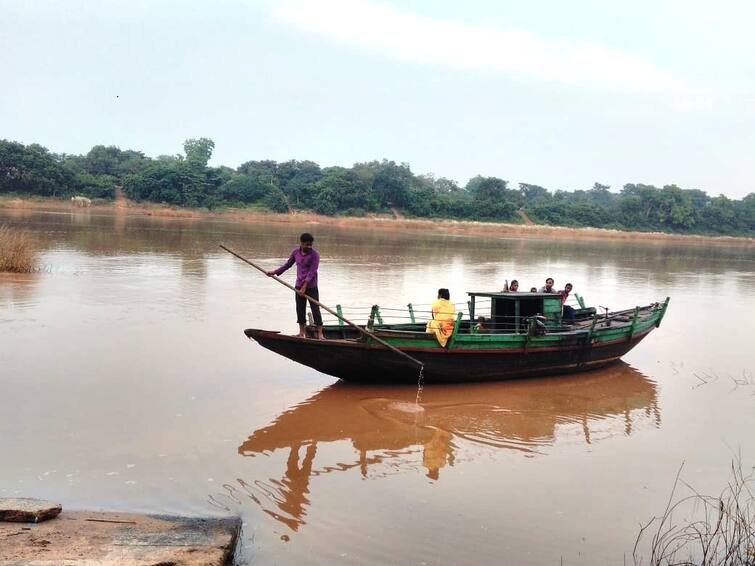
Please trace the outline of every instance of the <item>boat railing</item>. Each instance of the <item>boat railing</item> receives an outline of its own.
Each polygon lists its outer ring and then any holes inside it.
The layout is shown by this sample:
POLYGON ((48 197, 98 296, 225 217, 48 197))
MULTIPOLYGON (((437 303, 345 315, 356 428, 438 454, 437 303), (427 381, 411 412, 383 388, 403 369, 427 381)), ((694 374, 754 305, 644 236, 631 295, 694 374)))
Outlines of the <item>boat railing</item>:
MULTIPOLYGON (((360 306, 336 305, 339 316, 373 328, 389 327, 397 330, 422 331, 427 322, 434 317, 429 304, 409 304, 405 307, 360 306)), ((490 316, 490 302, 478 301, 475 307, 475 320, 470 320, 468 303, 455 303, 456 313, 461 312, 463 317, 458 331, 463 334, 523 334, 540 331, 537 327, 545 324, 547 320, 542 315, 526 316, 490 316), (535 327, 530 327, 534 320, 535 327)), ((597 314, 597 322, 605 323, 618 322, 629 322, 631 318, 631 310, 597 314)), ((343 321, 324 312, 324 324, 343 326, 343 321)), ((562 331, 568 329, 553 326, 553 321, 549 321, 550 325, 547 332, 562 331)), ((660 304, 652 306, 660 309, 660 304)), ((590 322, 594 316, 589 316, 590 322)))
MULTIPOLYGON (((384 307, 376 305, 365 307, 360 307, 344 305, 337 305, 336 310, 340 316, 358 323, 370 323, 378 326, 387 325, 424 325, 433 318, 433 312, 429 309, 416 308, 411 304, 404 308, 384 307)), ((336 317, 323 313, 323 320, 325 324, 344 324, 336 317)), ((457 305, 457 312, 461 312, 464 320, 469 321, 469 312, 466 306, 457 305)))
MULTIPOLYGON (((372 328, 390 327, 397 330, 423 331, 426 324, 434 317, 431 309, 415 308, 426 305, 416 305, 409 303, 406 308, 371 306, 363 306, 335 305, 339 316, 359 323, 364 320, 365 326, 372 328)), ((537 320, 542 324, 546 319, 542 315, 526 316, 496 316, 494 320, 490 315, 489 308, 481 311, 479 302, 477 306, 475 320, 470 320, 468 307, 466 303, 459 303, 455 305, 457 314, 462 312, 462 320, 458 331, 463 334, 510 334, 514 333, 525 334, 530 331, 530 325, 533 320, 537 320)), ((333 316, 323 312, 323 320, 326 325, 344 325, 343 321, 333 316)))
MULTIPOLYGON (((364 320, 374 314, 377 324, 425 323, 432 318, 432 303, 409 303, 404 307, 388 307, 375 305, 369 306, 363 305, 359 306, 337 305, 338 314, 349 319, 364 320)), ((492 299, 478 298, 475 303, 475 319, 479 316, 490 318, 492 299)), ((470 302, 454 302, 455 312, 462 312, 464 320, 469 320, 470 302)), ((578 308, 582 308, 583 303, 571 295, 565 304, 578 308)), ((333 323, 338 323, 338 319, 330 315, 326 317, 333 323)), ((507 317, 514 319, 519 318, 519 322, 526 321, 527 317, 507 317)))

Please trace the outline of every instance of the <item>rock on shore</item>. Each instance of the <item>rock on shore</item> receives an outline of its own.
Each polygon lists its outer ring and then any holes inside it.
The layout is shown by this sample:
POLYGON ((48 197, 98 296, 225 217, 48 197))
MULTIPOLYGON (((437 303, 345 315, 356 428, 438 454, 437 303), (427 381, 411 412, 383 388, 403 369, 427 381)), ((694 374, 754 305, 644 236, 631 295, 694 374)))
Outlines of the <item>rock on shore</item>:
POLYGON ((15 522, 37 523, 57 517, 63 508, 60 504, 45 500, 26 498, 0 498, 0 521, 15 522))
POLYGON ((233 556, 241 524, 240 518, 199 518, 77 511, 61 513, 61 506, 54 503, 35 500, 0 500, 0 510, 14 522, 0 522, 0 564, 52 564, 61 565, 98 564, 109 565, 122 564, 139 565, 170 564, 176 566, 207 566, 229 564, 233 556), (53 519, 45 520, 40 518, 54 512, 53 519), (32 518, 29 522, 19 522, 21 516, 32 518))

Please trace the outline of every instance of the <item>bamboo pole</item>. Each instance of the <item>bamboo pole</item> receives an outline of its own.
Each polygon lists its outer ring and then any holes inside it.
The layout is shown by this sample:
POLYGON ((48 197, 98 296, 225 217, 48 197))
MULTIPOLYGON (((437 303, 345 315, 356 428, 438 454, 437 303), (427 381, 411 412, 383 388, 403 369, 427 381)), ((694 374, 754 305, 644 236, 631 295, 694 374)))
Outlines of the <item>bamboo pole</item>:
MULTIPOLYGON (((420 361, 381 339, 371 332, 357 325, 339 314, 317 300, 308 296, 307 295, 306 299, 316 304, 340 320, 353 327, 363 334, 369 337, 397 354, 402 356, 421 368, 424 368, 424 363, 420 361)), ((220 243, 219 247, 263 273, 267 276, 267 271, 223 245, 220 243)), ((299 292, 293 286, 279 278, 278 276, 272 275, 270 277, 298 294, 299 292)))

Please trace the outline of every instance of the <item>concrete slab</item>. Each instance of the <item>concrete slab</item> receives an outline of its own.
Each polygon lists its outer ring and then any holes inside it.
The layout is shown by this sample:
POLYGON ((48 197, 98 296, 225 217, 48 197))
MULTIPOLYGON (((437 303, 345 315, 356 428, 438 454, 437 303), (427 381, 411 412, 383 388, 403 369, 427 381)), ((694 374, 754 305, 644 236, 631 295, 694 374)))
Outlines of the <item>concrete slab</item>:
POLYGON ((0 498, 0 521, 21 522, 27 522, 36 523, 54 518, 61 512, 62 508, 60 504, 51 501, 28 498, 0 498))
POLYGON ((0 523, 0 565, 64 566, 115 565, 210 566, 231 564, 241 523, 240 518, 192 518, 115 513, 75 512, 62 512, 57 519, 36 524, 0 523))

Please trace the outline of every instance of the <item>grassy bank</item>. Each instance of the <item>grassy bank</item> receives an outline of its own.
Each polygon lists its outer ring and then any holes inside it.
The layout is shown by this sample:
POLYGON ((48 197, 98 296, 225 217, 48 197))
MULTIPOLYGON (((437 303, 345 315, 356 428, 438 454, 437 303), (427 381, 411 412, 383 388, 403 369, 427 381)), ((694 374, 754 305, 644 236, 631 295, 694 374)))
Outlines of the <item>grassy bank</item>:
POLYGON ((66 211, 100 213, 117 213, 191 219, 218 219, 246 223, 275 222, 307 225, 318 224, 375 229, 408 230, 445 232, 553 239, 589 239, 639 241, 675 241, 687 243, 725 244, 755 246, 755 238, 742 237, 675 234, 659 232, 641 232, 594 228, 581 228, 526 224, 515 224, 435 219, 417 219, 397 218, 391 215, 371 215, 363 217, 328 216, 308 212, 276 213, 254 208, 225 208, 213 210, 176 207, 145 202, 139 203, 122 198, 111 201, 96 201, 88 208, 75 208, 69 201, 50 198, 18 198, 0 197, 0 209, 30 209, 44 211, 66 211))
POLYGON ((24 273, 36 270, 36 255, 31 237, 24 232, 12 229, 6 226, 0 225, 0 272, 9 272, 24 273))

